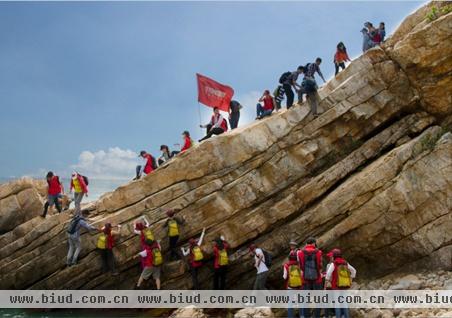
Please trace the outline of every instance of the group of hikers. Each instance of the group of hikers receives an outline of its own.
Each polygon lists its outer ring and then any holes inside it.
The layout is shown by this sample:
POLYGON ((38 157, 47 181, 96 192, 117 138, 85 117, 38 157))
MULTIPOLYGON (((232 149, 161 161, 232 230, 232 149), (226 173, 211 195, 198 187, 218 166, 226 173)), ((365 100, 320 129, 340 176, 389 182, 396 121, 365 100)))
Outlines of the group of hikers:
POLYGON ((384 41, 386 34, 385 28, 385 24, 384 22, 380 22, 379 27, 375 28, 371 22, 367 22, 365 23, 364 24, 364 28, 360 31, 363 35, 363 45, 362 49, 364 53, 365 52, 370 49, 378 45, 382 42, 384 41))

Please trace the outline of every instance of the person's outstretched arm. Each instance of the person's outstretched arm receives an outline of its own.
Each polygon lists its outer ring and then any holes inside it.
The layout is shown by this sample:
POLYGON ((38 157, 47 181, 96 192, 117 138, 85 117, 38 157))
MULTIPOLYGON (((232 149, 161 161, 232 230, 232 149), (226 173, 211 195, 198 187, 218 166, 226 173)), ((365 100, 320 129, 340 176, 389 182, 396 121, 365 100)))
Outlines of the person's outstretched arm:
POLYGON ((200 246, 202 245, 202 243, 205 233, 205 227, 204 227, 201 235, 199 240, 198 241, 197 245, 200 246))

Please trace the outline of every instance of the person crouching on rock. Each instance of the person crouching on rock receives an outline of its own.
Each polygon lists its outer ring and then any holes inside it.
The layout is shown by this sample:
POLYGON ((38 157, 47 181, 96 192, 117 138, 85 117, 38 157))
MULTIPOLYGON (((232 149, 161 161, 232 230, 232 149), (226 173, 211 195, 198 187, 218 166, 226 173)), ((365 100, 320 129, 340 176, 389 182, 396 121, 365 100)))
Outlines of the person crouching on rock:
POLYGON ((62 195, 63 193, 64 195, 64 188, 58 177, 51 171, 49 171, 46 176, 46 178, 48 186, 48 191, 47 189, 48 195, 47 202, 45 203, 44 208, 43 214, 41 216, 45 218, 48 211, 48 208, 53 206, 54 205, 60 214, 62 210, 61 205, 59 200, 62 195))
POLYGON ((205 125, 200 125, 201 128, 206 128, 207 133, 205 137, 199 140, 200 143, 204 140, 208 139, 213 135, 218 135, 222 134, 228 130, 228 125, 226 119, 221 115, 219 110, 218 107, 214 107, 214 112, 209 123, 205 125))
POLYGON ((136 285, 136 289, 139 289, 144 280, 148 280, 152 275, 155 280, 157 290, 160 290, 161 284, 160 278, 161 272, 161 266, 163 263, 163 257, 161 251, 161 247, 158 241, 152 241, 145 245, 144 249, 135 256, 137 257, 141 257, 143 266, 142 272, 136 285))
POLYGON ((81 248, 81 244, 80 231, 82 227, 89 231, 96 231, 97 229, 92 225, 87 223, 85 219, 87 212, 83 211, 82 215, 76 214, 72 219, 68 226, 67 230, 68 238, 68 243, 69 247, 67 257, 67 263, 66 261, 67 266, 71 266, 76 265, 77 261, 81 248))
POLYGON ((84 177, 78 173, 77 172, 73 172, 71 177, 70 188, 70 192, 71 194, 73 189, 74 191, 75 216, 76 215, 80 215, 81 213, 81 203, 84 195, 88 196, 88 188, 86 183, 85 180, 86 177, 84 177))
POLYGON ((184 224, 185 220, 181 218, 175 216, 175 214, 180 210, 168 210, 166 213, 168 217, 167 221, 166 221, 164 226, 168 228, 169 245, 170 251, 170 260, 176 260, 180 258, 178 252, 177 254, 176 246, 180 235, 179 226, 184 224))
POLYGON ((214 284, 213 290, 226 290, 226 279, 227 271, 229 263, 229 258, 228 253, 229 245, 223 236, 215 240, 215 244, 213 248, 214 256, 214 284))
POLYGON ((113 227, 110 223, 106 223, 104 227, 100 229, 102 232, 98 238, 97 244, 97 248, 101 256, 102 264, 102 271, 105 273, 111 271, 114 276, 120 274, 116 270, 115 257, 114 259, 113 249, 114 245, 115 237, 120 235, 120 231, 121 225, 117 225, 118 231, 113 231, 113 227))
POLYGON ((200 237, 199 240, 191 238, 189 241, 189 246, 186 250, 184 247, 181 247, 182 254, 185 256, 189 256, 189 264, 192 278, 193 290, 199 290, 199 286, 198 275, 199 271, 203 264, 204 256, 201 247, 205 232, 205 228, 204 228, 200 237))
POLYGON ((150 154, 143 150, 140 153, 139 157, 143 158, 145 161, 144 167, 142 170, 142 166, 138 165, 136 168, 136 176, 133 180, 137 180, 141 178, 142 172, 147 175, 154 171, 157 167, 155 158, 150 154))

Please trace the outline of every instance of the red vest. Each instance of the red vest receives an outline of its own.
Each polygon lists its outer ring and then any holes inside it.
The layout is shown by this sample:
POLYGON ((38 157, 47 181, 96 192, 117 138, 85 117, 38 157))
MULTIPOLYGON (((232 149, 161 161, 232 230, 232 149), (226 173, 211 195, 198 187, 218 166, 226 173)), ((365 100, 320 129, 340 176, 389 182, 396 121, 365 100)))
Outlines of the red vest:
MULTIPOLYGON (((228 127, 226 119, 222 118, 222 122, 221 122, 220 126, 224 131, 225 133, 228 129, 228 127)), ((211 119, 211 124, 214 125, 217 121, 216 115, 213 115, 211 119)), ((220 116, 219 114, 218 117, 220 116)))
POLYGON ((145 157, 147 160, 143 171, 145 174, 149 174, 150 173, 154 170, 152 165, 153 159, 152 155, 148 154, 146 154, 145 157))
POLYGON ((144 268, 148 267, 152 267, 153 263, 153 257, 152 248, 148 246, 145 246, 145 249, 147 253, 147 256, 143 258, 141 259, 143 259, 142 263, 144 268))
POLYGON ((337 287, 338 275, 338 266, 341 265, 347 265, 347 262, 342 258, 336 258, 334 261, 334 270, 332 274, 331 281, 331 285, 333 290, 336 289, 340 289, 337 287))
POLYGON ((274 108, 273 102, 273 98, 270 96, 266 96, 263 101, 264 103, 264 110, 273 110, 274 108))
POLYGON ((54 176, 49 180, 48 181, 48 194, 51 195, 56 195, 60 194, 62 190, 60 181, 58 176, 54 176))

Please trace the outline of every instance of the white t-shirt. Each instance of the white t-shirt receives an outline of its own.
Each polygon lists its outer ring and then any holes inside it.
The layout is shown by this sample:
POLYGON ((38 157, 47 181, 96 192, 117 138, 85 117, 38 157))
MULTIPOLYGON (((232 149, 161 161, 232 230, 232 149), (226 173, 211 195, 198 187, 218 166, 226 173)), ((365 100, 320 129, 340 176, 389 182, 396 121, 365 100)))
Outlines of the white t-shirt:
POLYGON ((257 270, 257 274, 259 274, 268 271, 268 269, 266 265, 265 264, 265 257, 261 248, 256 248, 255 253, 255 266, 257 270), (260 259, 260 263, 259 263, 259 259, 260 259), (259 264, 258 266, 258 262, 259 264))

